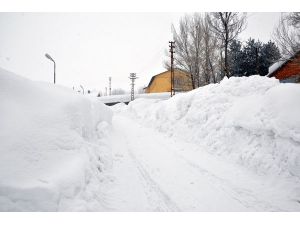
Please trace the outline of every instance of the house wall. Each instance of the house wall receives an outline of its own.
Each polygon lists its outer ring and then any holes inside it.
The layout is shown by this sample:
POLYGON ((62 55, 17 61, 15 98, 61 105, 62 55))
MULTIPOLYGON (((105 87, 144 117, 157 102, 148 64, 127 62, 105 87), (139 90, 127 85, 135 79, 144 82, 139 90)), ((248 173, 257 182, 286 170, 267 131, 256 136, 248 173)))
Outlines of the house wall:
POLYGON ((291 61, 284 65, 284 66, 274 73, 274 77, 275 77, 280 80, 286 79, 291 77, 292 76, 296 75, 300 75, 300 54, 297 58, 291 61))
MULTIPOLYGON (((170 92, 171 88, 171 71, 167 71, 154 77, 154 79, 150 86, 146 88, 145 92, 148 93, 170 92)), ((182 91, 187 91, 192 90, 192 86, 190 83, 188 74, 184 72, 179 70, 175 70, 174 72, 175 80, 175 88, 182 91)))

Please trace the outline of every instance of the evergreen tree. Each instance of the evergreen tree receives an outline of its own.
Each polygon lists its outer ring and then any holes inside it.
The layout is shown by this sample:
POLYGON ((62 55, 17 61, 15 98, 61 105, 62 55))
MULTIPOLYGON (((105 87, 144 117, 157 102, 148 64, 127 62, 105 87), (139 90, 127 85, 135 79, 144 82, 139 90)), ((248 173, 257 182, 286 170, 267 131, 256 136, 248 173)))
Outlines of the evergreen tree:
POLYGON ((235 41, 230 47, 230 57, 231 73, 237 76, 248 76, 257 74, 261 75, 265 75, 268 73, 268 69, 272 64, 280 59, 280 53, 278 48, 275 43, 270 41, 267 43, 263 43, 254 39, 250 38, 243 47, 239 41, 235 41))
POLYGON ((229 71, 231 76, 242 76, 243 74, 242 67, 241 69, 242 61, 242 54, 243 56, 242 48, 242 44, 241 42, 237 40, 233 40, 229 47, 229 52, 228 56, 229 64, 229 71))
POLYGON ((261 56, 260 52, 262 48, 262 43, 259 41, 256 42, 253 38, 248 39, 248 40, 243 48, 242 53, 242 59, 241 68, 243 72, 243 75, 248 76, 256 74, 260 74, 260 64, 261 56))
POLYGON ((260 72, 261 70, 261 75, 265 75, 268 74, 268 69, 274 62, 278 61, 281 57, 279 49, 275 44, 274 42, 270 41, 269 42, 265 44, 262 46, 261 55, 261 67, 260 72))

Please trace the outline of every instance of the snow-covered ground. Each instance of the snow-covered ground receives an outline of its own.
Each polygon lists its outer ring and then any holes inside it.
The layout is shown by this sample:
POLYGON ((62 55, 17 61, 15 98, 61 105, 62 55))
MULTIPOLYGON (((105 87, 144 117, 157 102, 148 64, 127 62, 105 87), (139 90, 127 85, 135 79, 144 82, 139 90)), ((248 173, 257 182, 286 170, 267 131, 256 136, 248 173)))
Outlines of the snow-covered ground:
MULTIPOLYGON (((126 140, 120 145, 128 149, 129 154, 137 164, 137 169, 142 168, 141 174, 148 173, 145 177, 150 177, 160 190, 169 197, 179 210, 190 211, 196 210, 207 211, 248 211, 277 211, 294 210, 299 211, 300 207, 300 106, 297 102, 300 96, 300 86, 296 84, 280 84, 278 80, 257 76, 225 79, 219 84, 209 85, 185 94, 179 94, 171 99, 165 101, 149 99, 137 99, 128 105, 120 104, 112 107, 115 113, 113 123, 115 128, 119 126, 126 140)), ((172 206, 169 210, 177 210, 172 206)))
POLYGON ((44 211, 87 210, 103 210, 103 201, 105 194, 100 183, 109 178, 102 171, 111 166, 111 151, 105 143, 105 132, 110 129, 112 114, 111 110, 97 100, 93 101, 65 88, 39 82, 34 82, 0 69, 0 156, 0 211, 44 211))
POLYGON ((208 153, 204 147, 197 144, 170 137, 151 128, 147 128, 128 116, 118 115, 113 118, 114 131, 111 137, 111 143, 114 161, 113 172, 115 178, 110 190, 111 201, 109 205, 112 211, 296 211, 300 211, 299 194, 299 183, 293 179, 282 179, 277 176, 266 176, 260 175, 246 168, 208 153))
POLYGON ((300 95, 300 86, 293 84, 280 84, 277 80, 258 76, 225 79, 219 84, 209 85, 187 93, 179 94, 169 100, 140 98, 126 105, 122 103, 109 107, 100 102, 98 98, 86 97, 65 88, 39 82, 33 82, 0 69, 0 155, 0 211, 7 211, 252 211, 300 211, 300 106, 298 102, 300 95))
POLYGON ((280 84, 277 79, 256 76, 237 78, 225 79, 219 84, 209 85, 190 92, 186 94, 177 95, 168 101, 144 100, 136 100, 127 107, 127 111, 146 125, 154 128, 176 139, 180 139, 197 144, 204 147, 206 151, 216 155, 221 155, 229 160, 250 168, 261 174, 276 174, 286 176, 300 177, 300 106, 297 102, 300 96, 300 86, 296 84, 280 84))

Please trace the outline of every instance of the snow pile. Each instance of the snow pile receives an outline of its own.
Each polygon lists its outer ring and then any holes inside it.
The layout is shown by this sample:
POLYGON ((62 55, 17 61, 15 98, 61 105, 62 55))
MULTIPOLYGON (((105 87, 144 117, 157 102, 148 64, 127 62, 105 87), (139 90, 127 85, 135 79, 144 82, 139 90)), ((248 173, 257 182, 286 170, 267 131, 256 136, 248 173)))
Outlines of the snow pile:
POLYGON ((105 177, 103 170, 110 166, 111 161, 109 151, 105 145, 103 137, 110 126, 112 115, 111 110, 97 100, 93 101, 65 88, 55 85, 31 81, 1 69, 0 70, 0 155, 0 211, 37 211, 76 210, 91 210, 96 208, 101 211, 102 203, 101 187, 99 184, 105 177))
POLYGON ((127 107, 129 114, 146 122, 146 126, 151 126, 174 137, 199 144, 199 148, 221 156, 255 170, 261 174, 279 174, 285 176, 293 176, 300 177, 300 106, 299 102, 300 94, 300 86, 296 84, 280 84, 278 80, 259 76, 233 77, 229 79, 225 79, 219 84, 213 84, 202 87, 188 93, 177 95, 167 101, 138 99, 130 103, 127 107))

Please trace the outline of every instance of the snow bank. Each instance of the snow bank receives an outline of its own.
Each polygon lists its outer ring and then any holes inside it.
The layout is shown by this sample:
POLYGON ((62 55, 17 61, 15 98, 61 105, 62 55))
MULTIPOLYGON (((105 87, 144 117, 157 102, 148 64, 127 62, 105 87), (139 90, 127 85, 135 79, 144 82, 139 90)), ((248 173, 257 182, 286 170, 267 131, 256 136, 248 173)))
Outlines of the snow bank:
POLYGON ((227 157, 230 161, 234 161, 247 167, 254 169, 259 173, 267 174, 277 174, 300 177, 300 106, 299 102, 300 94, 300 84, 280 84, 278 80, 259 76, 233 77, 229 79, 225 79, 219 84, 213 84, 202 87, 188 93, 178 95, 166 101, 138 99, 130 103, 127 108, 131 115, 145 121, 147 126, 151 126, 176 138, 180 138, 190 142, 199 143, 199 149, 205 149, 211 153, 227 157))
POLYGON ((4 70, 0 69, 0 154, 0 211, 37 211, 76 210, 91 210, 96 208, 101 211, 101 190, 99 190, 99 181, 104 180, 103 170, 111 165, 109 152, 103 141, 103 137, 111 122, 112 114, 111 110, 97 100, 93 101, 65 88, 55 85, 31 81, 4 70))

